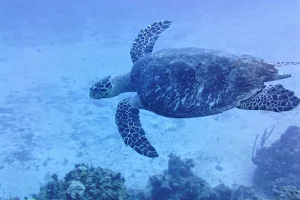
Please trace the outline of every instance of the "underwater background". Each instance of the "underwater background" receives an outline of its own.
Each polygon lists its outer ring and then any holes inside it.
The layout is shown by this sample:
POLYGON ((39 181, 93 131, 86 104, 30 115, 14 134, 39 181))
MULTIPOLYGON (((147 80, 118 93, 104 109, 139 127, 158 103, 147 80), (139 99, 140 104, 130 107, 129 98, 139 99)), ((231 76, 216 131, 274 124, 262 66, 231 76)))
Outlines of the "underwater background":
MULTIPOLYGON (((256 167, 251 160, 253 143, 257 134, 262 135, 266 129, 270 130, 275 127, 265 146, 269 146, 280 137, 290 125, 300 126, 300 106, 289 112, 279 113, 233 109, 220 114, 201 118, 183 119, 166 118, 144 110, 140 110, 140 117, 148 139, 156 148, 160 156, 154 159, 144 157, 125 145, 115 124, 115 111, 120 100, 135 94, 125 93, 113 98, 97 100, 89 99, 89 89, 95 82, 108 75, 127 73, 133 66, 128 52, 139 31, 154 22, 161 20, 172 20, 172 26, 162 34, 156 43, 154 51, 165 48, 196 47, 221 50, 229 53, 240 54, 249 54, 272 62, 283 61, 300 61, 300 0, 283 1, 277 0, 262 1, 222 0, 202 1, 191 0, 181 1, 171 1, 112 0, 108 1, 32 0, 21 1, 15 0, 0 0, 0 199, 29 196, 38 192, 40 187, 55 174, 62 178, 79 163, 105 168, 121 173, 128 188, 142 189, 147 186, 149 177, 160 173, 168 167, 169 154, 172 153, 183 158, 193 159, 195 165, 191 171, 212 186, 223 183, 229 186, 235 184, 248 186, 252 185, 253 173, 256 167)), ((286 66, 279 69, 283 73, 293 74, 291 78, 276 81, 300 96, 300 66, 286 66)))

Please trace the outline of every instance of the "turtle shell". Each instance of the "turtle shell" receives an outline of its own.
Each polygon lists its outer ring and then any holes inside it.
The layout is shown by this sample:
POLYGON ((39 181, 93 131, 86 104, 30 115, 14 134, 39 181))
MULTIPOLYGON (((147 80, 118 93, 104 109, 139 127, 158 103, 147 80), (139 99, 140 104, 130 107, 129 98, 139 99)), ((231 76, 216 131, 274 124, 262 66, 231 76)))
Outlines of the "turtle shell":
POLYGON ((219 113, 234 107, 238 104, 238 102, 251 96, 263 87, 262 81, 258 84, 247 83, 247 82, 238 85, 237 79, 243 81, 243 73, 241 73, 241 67, 237 68, 237 65, 241 66, 246 63, 240 57, 219 51, 210 50, 195 48, 184 48, 180 49, 166 49, 149 54, 135 62, 132 69, 132 81, 136 91, 139 94, 141 102, 146 109, 167 117, 175 117, 179 118, 204 116, 219 113))

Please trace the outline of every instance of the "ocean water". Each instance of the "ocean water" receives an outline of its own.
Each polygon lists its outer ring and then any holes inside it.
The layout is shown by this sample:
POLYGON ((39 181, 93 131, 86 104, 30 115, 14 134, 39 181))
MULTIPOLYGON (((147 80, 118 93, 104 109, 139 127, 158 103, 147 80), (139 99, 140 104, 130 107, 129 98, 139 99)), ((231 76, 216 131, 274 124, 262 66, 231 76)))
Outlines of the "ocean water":
MULTIPOLYGON (((132 64, 129 52, 131 46, 139 31, 154 22, 162 20, 172 20, 172 25, 159 38, 154 47, 154 51, 166 48, 195 47, 219 50, 235 54, 249 54, 271 62, 284 61, 300 61, 300 0, 280 1, 259 1, 225 0, 199 1, 195 0, 177 1, 168 0, 164 1, 114 0, 107 1, 33 0, 22 1, 14 0, 0 0, 0 199, 7 199, 17 196, 21 198, 38 192, 40 188, 54 172, 61 178, 79 162, 112 169, 123 174, 128 188, 142 189, 146 186, 149 176, 161 173, 168 167, 168 154, 173 153, 183 158, 192 158, 196 164, 192 171, 213 186, 223 182, 229 186, 233 184, 252 185, 252 177, 255 166, 251 161, 252 145, 257 134, 261 134, 276 125, 273 133, 266 143, 267 147, 274 141, 291 125, 300 125, 300 106, 288 112, 277 113, 265 111, 255 111, 232 109, 220 114, 205 117, 186 119, 176 119, 163 117, 148 111, 140 110, 140 119, 149 141, 154 145, 160 156, 153 159, 142 156, 124 144, 115 124, 115 114, 118 103, 123 99, 134 95, 134 93, 124 93, 115 97, 96 100, 89 98, 89 89, 96 82, 105 76, 122 74, 130 71, 132 64), (222 171, 216 170, 217 165, 223 167, 222 171)), ((282 73, 292 74, 292 78, 276 81, 300 97, 300 65, 280 67, 282 73)))

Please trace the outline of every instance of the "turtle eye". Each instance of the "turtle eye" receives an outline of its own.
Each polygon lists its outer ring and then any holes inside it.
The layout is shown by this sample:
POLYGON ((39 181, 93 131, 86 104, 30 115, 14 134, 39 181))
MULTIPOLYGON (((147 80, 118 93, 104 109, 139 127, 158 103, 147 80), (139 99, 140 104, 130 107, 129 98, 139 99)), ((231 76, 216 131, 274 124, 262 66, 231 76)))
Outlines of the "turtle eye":
POLYGON ((90 92, 97 92, 98 90, 98 88, 94 85, 90 88, 90 92))
POLYGON ((102 98, 102 96, 101 92, 102 94, 101 90, 97 84, 93 85, 90 89, 90 98, 96 98, 94 99, 102 98))
POLYGON ((98 87, 95 85, 93 85, 90 89, 91 92, 99 92, 99 87, 98 87))

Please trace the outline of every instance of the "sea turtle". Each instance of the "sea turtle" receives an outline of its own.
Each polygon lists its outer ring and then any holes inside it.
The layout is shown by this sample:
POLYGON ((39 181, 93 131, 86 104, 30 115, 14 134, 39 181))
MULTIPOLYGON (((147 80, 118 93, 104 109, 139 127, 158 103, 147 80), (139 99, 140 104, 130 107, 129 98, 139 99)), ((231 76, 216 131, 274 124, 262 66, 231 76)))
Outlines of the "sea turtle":
POLYGON ((274 85, 264 86, 265 82, 287 78, 291 75, 279 74, 276 67, 293 64, 300 64, 300 62, 281 62, 275 63, 267 62, 249 55, 236 55, 214 50, 195 48, 171 48, 152 52, 154 45, 160 34, 171 25, 171 21, 164 20, 154 23, 140 31, 131 48, 130 53, 133 66, 130 72, 123 75, 105 77, 90 88, 90 97, 96 99, 113 97, 123 92, 137 92, 135 96, 124 99, 118 104, 115 117, 116 124, 124 142, 140 154, 150 157, 158 157, 158 153, 148 140, 139 120, 139 109, 144 109, 166 117, 179 118, 201 117, 220 113, 233 108, 252 110, 267 110, 276 112, 289 111, 299 105, 300 99, 295 96, 293 92, 286 89, 280 85, 274 85))

